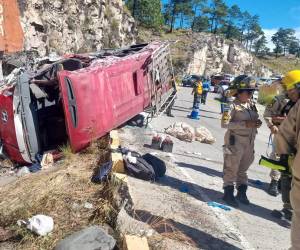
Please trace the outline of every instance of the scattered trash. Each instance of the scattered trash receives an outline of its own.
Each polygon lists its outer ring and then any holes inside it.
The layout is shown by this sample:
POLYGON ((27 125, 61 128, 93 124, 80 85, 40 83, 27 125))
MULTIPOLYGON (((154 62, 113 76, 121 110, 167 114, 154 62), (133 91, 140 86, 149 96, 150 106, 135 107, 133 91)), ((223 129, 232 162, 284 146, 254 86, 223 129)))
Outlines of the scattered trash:
POLYGON ((151 146, 151 148, 155 149, 160 150, 161 147, 162 139, 159 135, 155 135, 154 137, 153 135, 151 146))
POLYGON ((167 136, 163 141, 161 147, 162 151, 166 152, 170 152, 170 154, 173 150, 173 142, 169 136, 167 136))
POLYGON ((60 241, 56 247, 53 249, 58 250, 81 250, 86 249, 84 250, 98 249, 113 250, 116 244, 116 240, 111 236, 106 233, 105 230, 98 226, 91 226, 75 233, 60 241))
POLYGON ((112 161, 105 163, 96 169, 91 179, 92 182, 95 183, 99 183, 103 182, 107 180, 111 171, 112 171, 112 167, 113 165, 112 161))
POLYGON ((45 153, 42 158, 41 165, 42 168, 45 169, 52 167, 54 163, 54 158, 52 153, 45 153))
POLYGON ((204 127, 197 128, 195 129, 191 126, 187 124, 182 122, 178 122, 173 124, 167 128, 165 130, 166 133, 179 139, 183 141, 192 142, 194 139, 202 143, 212 144, 216 142, 216 140, 208 129, 204 127))
POLYGON ((195 129, 189 125, 185 123, 181 122, 178 122, 171 125, 167 128, 165 130, 166 133, 179 139, 184 141, 191 142, 194 140, 195 134, 195 129))
POLYGON ((226 211, 231 211, 231 208, 225 205, 215 202, 208 202, 208 204, 207 202, 208 206, 216 208, 218 208, 222 209, 226 211))
POLYGON ((133 118, 126 123, 130 126, 137 127, 142 127, 144 126, 145 116, 143 114, 139 114, 133 118))
POLYGON ((25 167, 21 167, 20 170, 19 168, 16 174, 18 177, 21 177, 25 175, 30 174, 30 171, 28 167, 24 166, 25 167))
POLYGON ((20 220, 17 223, 19 226, 24 225, 31 231, 41 236, 45 236, 46 235, 52 231, 54 227, 54 222, 52 218, 48 216, 44 215, 36 215, 26 221, 20 220))
POLYGON ((92 203, 86 202, 85 201, 84 208, 89 209, 93 209, 94 207, 92 203))
POLYGON ((33 164, 29 167, 29 171, 32 173, 35 173, 41 170, 42 169, 42 165, 41 167, 40 162, 39 164, 38 162, 33 164))
POLYGON ((213 136, 212 134, 207 128, 203 127, 200 127, 195 129, 195 140, 200 142, 203 143, 212 144, 216 142, 216 140, 213 136))
POLYGON ((189 193, 189 188, 186 184, 182 184, 179 188, 179 191, 185 193, 189 193))

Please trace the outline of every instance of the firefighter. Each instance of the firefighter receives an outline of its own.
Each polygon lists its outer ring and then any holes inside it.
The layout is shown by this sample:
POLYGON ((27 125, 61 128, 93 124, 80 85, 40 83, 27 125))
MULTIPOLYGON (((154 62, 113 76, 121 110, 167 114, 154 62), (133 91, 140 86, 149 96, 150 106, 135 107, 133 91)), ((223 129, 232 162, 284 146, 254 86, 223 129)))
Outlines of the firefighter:
MULTIPOLYGON (((300 250, 300 166, 300 101, 298 100, 294 107, 290 111, 286 119, 282 123, 279 128, 279 130, 275 137, 276 153, 280 155, 289 155, 291 159, 294 156, 291 166, 292 170, 292 184, 290 196, 293 209, 292 225, 291 230, 291 238, 292 246, 291 250, 300 250)), ((298 95, 299 97, 300 87, 300 70, 295 70, 288 72, 282 81, 285 85, 288 92, 295 97, 298 95)))
MULTIPOLYGON (((300 81, 298 81, 297 77, 299 73, 300 76, 300 71, 296 70, 297 71, 292 71, 287 74, 282 80, 283 87, 284 87, 288 96, 289 100, 285 106, 282 111, 282 118, 278 117, 277 118, 279 124, 285 119, 289 112, 295 104, 300 98, 300 93, 299 89, 297 85, 300 81)), ((292 173, 288 171, 283 171, 281 174, 281 189, 283 205, 283 209, 280 211, 274 210, 272 215, 280 218, 284 217, 288 220, 291 220, 292 216, 292 212, 293 208, 290 202, 290 194, 292 178, 292 173)), ((276 142, 275 144, 275 151, 276 149, 276 142)))
POLYGON ((254 160, 254 142, 257 132, 262 123, 259 117, 255 104, 250 100, 256 87, 256 81, 254 78, 244 75, 236 77, 233 82, 230 91, 234 91, 235 100, 233 101, 228 110, 223 113, 221 124, 222 128, 228 128, 224 139, 225 143, 223 147, 224 155, 223 175, 224 189, 224 195, 223 199, 229 206, 238 207, 238 203, 237 200, 244 204, 249 205, 250 203, 246 194, 248 181, 247 172, 248 169, 254 160), (234 196, 234 186, 235 184, 238 192, 236 198, 234 196))
MULTIPOLYGON (((278 130, 278 126, 280 125, 280 121, 278 120, 273 119, 273 118, 278 117, 282 117, 286 116, 286 113, 285 108, 289 100, 288 99, 285 93, 274 97, 272 101, 266 108, 263 116, 266 123, 271 132, 270 139, 273 139, 274 134, 276 134, 278 130)), ((271 195, 276 197, 279 193, 278 188, 280 177, 280 171, 278 170, 272 169, 270 173, 271 181, 268 189, 268 193, 271 195)), ((273 141, 272 150, 270 157, 273 161, 277 159, 275 152, 275 145, 273 141)))
POLYGON ((201 96, 203 92, 203 85, 201 81, 202 80, 199 80, 195 82, 193 87, 192 94, 193 96, 194 94, 193 108, 198 107, 199 109, 199 105, 201 101, 201 96))

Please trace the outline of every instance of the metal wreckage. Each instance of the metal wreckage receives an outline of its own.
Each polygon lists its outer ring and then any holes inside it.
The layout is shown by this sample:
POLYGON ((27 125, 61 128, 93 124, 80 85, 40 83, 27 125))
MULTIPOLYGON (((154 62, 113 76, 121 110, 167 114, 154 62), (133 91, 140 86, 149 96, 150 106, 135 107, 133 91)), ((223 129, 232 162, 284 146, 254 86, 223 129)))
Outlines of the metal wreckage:
POLYGON ((126 48, 113 50, 104 50, 99 52, 79 55, 67 55, 61 58, 46 58, 34 61, 30 66, 17 67, 10 65, 6 67, 9 71, 0 89, 0 122, 1 156, 10 158, 15 163, 26 165, 36 162, 36 155, 51 150, 56 149, 61 145, 69 143, 73 152, 77 152, 88 146, 92 140, 103 136, 113 129, 121 125, 146 109, 153 115, 160 113, 174 100, 176 93, 169 44, 161 42, 153 42, 149 44, 134 45, 126 48))

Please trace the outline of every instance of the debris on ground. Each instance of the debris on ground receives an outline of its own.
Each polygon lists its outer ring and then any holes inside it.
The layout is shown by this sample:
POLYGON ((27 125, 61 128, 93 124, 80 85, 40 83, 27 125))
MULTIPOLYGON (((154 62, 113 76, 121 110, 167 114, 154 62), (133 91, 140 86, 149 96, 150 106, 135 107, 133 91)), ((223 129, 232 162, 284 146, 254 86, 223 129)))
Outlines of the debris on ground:
POLYGON ((26 175, 19 179, 0 188, 0 227, 10 229, 18 235, 16 243, 19 249, 25 250, 40 249, 48 250, 52 249, 56 246, 58 241, 72 233, 80 230, 88 225, 97 225, 105 223, 113 225, 116 217, 116 210, 113 205, 112 200, 112 194, 119 186, 115 183, 110 183, 106 182, 100 185, 96 185, 90 181, 92 175, 95 168, 110 160, 109 138, 106 137, 96 141, 91 146, 78 154, 72 154, 67 146, 63 153, 64 159, 54 163, 54 167, 34 174, 26 175), (55 223, 54 229, 48 237, 39 237, 32 233, 25 227, 19 227, 15 225, 17 221, 32 217, 38 214, 44 214, 51 217, 55 223))
POLYGON ((111 174, 113 164, 112 161, 110 161, 101 165, 100 167, 96 168, 96 169, 92 177, 91 181, 94 183, 101 183, 108 180, 109 176, 110 172, 111 174))
POLYGON ((191 126, 186 123, 180 122, 178 122, 171 125, 167 128, 165 130, 166 134, 168 134, 177 138, 183 141, 191 142, 194 140, 195 136, 195 129, 191 126))
POLYGON ((154 149, 160 150, 161 148, 162 141, 162 137, 158 135, 155 135, 152 137, 151 148, 154 149))
POLYGON ((167 136, 162 142, 162 143, 161 147, 162 151, 172 153, 173 149, 174 142, 173 144, 173 142, 169 136, 167 136))
POLYGON ((44 153, 42 158, 41 165, 42 168, 45 169, 52 167, 54 163, 54 158, 52 153, 44 153))
POLYGON ((225 205, 215 202, 208 202, 208 204, 207 202, 208 206, 215 208, 219 208, 224 210, 227 211, 231 211, 231 208, 225 205))
POLYGON ((36 162, 29 167, 29 171, 32 173, 36 173, 40 171, 42 168, 41 164, 38 162, 36 162))
POLYGON ((96 249, 103 250, 113 250, 116 244, 116 240, 111 236, 106 233, 104 229, 103 229, 99 226, 91 226, 75 233, 71 235, 59 242, 55 249, 56 250, 92 250, 96 249))
POLYGON ((94 207, 92 203, 87 202, 84 204, 84 208, 89 209, 93 209, 94 207))
POLYGON ((145 116, 143 114, 139 114, 127 122, 127 125, 135 127, 142 127, 144 126, 145 116))
POLYGON ((150 249, 148 243, 147 238, 145 237, 140 237, 132 235, 125 235, 124 240, 123 249, 126 250, 148 250, 150 249))
POLYGON ((20 220, 16 223, 20 226, 24 225, 26 228, 40 236, 45 236, 52 231, 54 227, 54 223, 53 219, 49 216, 43 215, 36 215, 26 221, 22 220, 20 220))
POLYGON ((195 129, 195 140, 200 142, 203 143, 212 144, 216 142, 216 139, 208 129, 204 127, 200 127, 195 129))
POLYGON ((200 142, 203 143, 212 144, 216 142, 216 139, 208 129, 204 127, 194 128, 188 124, 183 122, 177 122, 165 129, 165 133, 175 137, 183 141, 191 142, 195 140, 200 142))
POLYGON ((31 173, 30 172, 30 171, 28 167, 24 166, 25 167, 22 167, 18 169, 16 175, 18 176, 16 177, 21 177, 26 175, 31 173))

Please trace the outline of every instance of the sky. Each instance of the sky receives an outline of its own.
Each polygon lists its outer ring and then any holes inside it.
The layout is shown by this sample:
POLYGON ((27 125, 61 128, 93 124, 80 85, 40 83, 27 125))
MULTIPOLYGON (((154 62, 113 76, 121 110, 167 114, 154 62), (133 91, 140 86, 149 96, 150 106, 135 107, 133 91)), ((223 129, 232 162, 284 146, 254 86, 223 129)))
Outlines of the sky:
MULTIPOLYGON (((296 30, 296 35, 300 40, 300 0, 224 0, 229 7, 236 4, 240 7, 243 12, 247 10, 250 14, 254 15, 256 14, 260 16, 260 23, 262 27, 269 42, 269 47, 272 48, 275 46, 271 43, 271 37, 280 27, 285 28, 292 28, 296 30)), ((167 2, 167 0, 162 0, 162 2, 167 2)))
POLYGON ((226 4, 230 6, 236 3, 243 11, 247 10, 252 15, 256 14, 260 16, 260 23, 264 31, 269 43, 269 48, 274 48, 274 46, 271 42, 271 37, 280 27, 285 28, 292 28, 296 30, 296 35, 300 40, 300 0, 225 0, 226 4))

